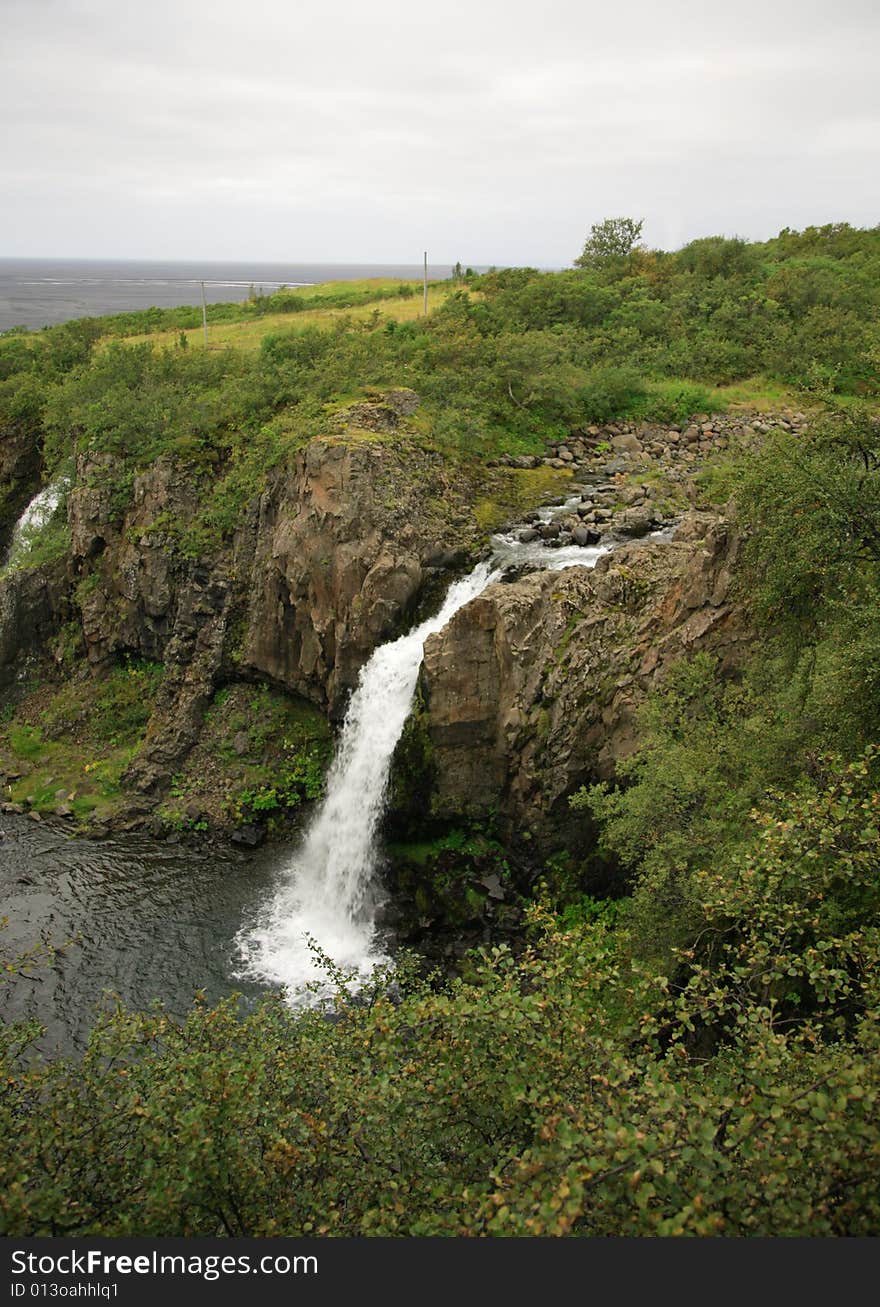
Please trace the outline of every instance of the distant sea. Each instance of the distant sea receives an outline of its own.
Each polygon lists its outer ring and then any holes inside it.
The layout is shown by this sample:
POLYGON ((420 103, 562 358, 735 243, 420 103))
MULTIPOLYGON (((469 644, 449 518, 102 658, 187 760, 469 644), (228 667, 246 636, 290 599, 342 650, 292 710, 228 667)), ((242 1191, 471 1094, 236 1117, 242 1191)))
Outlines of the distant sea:
MULTIPOLYGON (((201 303, 200 281, 204 281, 207 302, 241 301, 247 297, 251 286, 268 294, 282 286, 304 286, 325 281, 383 277, 422 278, 422 265, 375 264, 212 263, 51 259, 0 259, 0 332, 15 326, 38 328, 85 316, 97 316, 152 307, 170 307, 201 303)), ((428 265, 430 279, 446 279, 452 274, 450 265, 428 265)))

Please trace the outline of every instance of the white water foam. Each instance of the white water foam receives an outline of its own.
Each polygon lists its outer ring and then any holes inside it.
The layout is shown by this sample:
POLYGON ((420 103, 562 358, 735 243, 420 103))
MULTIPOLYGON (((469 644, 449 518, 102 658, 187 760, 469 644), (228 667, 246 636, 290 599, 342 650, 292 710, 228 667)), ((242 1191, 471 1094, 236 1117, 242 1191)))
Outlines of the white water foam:
POLYGON ((611 550, 612 546, 608 544, 593 546, 563 545, 551 546, 541 540, 524 542, 511 535, 496 535, 492 540, 494 559, 503 571, 524 568, 531 570, 558 571, 573 566, 593 567, 600 557, 611 550))
POLYGON ((241 963, 239 975, 287 987, 288 1001, 299 1006, 330 996, 334 988, 309 941, 359 983, 387 960, 374 922, 382 898, 376 882, 378 826, 382 817, 393 752, 410 711, 426 639, 446 625, 453 615, 511 568, 525 566, 555 571, 573 565, 591 567, 610 547, 550 547, 539 541, 524 543, 509 535, 493 537, 493 556, 450 587, 440 611, 405 636, 378 647, 363 668, 343 724, 336 757, 328 775, 326 795, 303 840, 255 924, 243 926, 236 940, 241 963))
POLYGON ((27 554, 35 538, 53 517, 70 484, 70 475, 62 475, 38 492, 26 507, 14 528, 3 565, 14 564, 27 554))
POLYGON ((345 716, 335 760, 328 775, 326 795, 299 849, 257 925, 240 933, 238 943, 246 975, 288 987, 292 995, 325 976, 309 943, 311 938, 334 963, 364 978, 386 959, 376 938, 375 915, 380 900, 375 881, 377 827, 382 815, 392 756, 409 715, 426 638, 443 627, 457 611, 502 574, 487 561, 450 587, 441 610, 406 635, 379 647, 364 667, 345 716))

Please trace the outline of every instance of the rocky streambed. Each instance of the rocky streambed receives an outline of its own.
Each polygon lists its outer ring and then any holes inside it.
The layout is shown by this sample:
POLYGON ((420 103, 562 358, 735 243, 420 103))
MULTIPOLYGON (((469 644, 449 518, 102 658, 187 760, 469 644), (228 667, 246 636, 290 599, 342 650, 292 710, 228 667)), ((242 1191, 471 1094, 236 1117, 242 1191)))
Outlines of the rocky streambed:
POLYGON ((526 470, 543 465, 557 468, 602 467, 608 476, 624 471, 634 463, 650 460, 661 465, 666 475, 679 480, 691 474, 695 464, 734 445, 740 447, 758 443, 761 437, 774 429, 796 434, 808 423, 808 415, 799 410, 785 409, 780 412, 757 412, 743 415, 703 414, 684 424, 632 423, 621 422, 588 427, 561 443, 548 445, 542 455, 505 455, 497 463, 526 470))

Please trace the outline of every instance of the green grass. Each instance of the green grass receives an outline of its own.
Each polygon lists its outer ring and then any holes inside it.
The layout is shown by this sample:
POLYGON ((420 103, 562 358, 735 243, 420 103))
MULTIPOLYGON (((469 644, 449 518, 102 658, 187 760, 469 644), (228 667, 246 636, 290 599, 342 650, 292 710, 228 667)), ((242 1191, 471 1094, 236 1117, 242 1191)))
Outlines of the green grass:
MULTIPOLYGON (((85 752, 74 741, 47 741, 38 730, 30 739, 36 754, 32 754, 33 766, 21 777, 10 782, 7 789, 9 799, 42 813, 53 812, 61 805, 67 805, 79 819, 91 816, 100 819, 111 817, 116 809, 122 792, 121 779, 136 751, 136 746, 102 748, 97 755, 85 752)), ((12 758, 6 761, 16 761, 15 752, 11 750, 12 758)))
MULTIPOLYGON (((252 351, 259 348, 264 337, 274 332, 311 327, 332 331, 348 322, 354 327, 379 326, 390 319, 400 322, 416 320, 424 313, 421 288, 412 283, 382 279, 368 279, 363 282, 330 282, 280 293, 281 298, 308 305, 294 312, 281 310, 239 320, 212 322, 212 306, 208 306, 209 348, 252 351), (397 294, 400 286, 414 286, 412 297, 402 297, 397 294)), ((127 337, 127 344, 148 342, 159 348, 179 348, 183 337, 189 348, 204 348, 204 329, 201 325, 183 329, 172 327, 149 331, 127 337)), ((429 314, 442 303, 453 287, 446 283, 430 283, 428 290, 428 308, 429 314)), ((117 337, 108 334, 104 343, 117 337)))
POLYGON ((8 735, 9 747, 18 758, 28 761, 36 760, 45 750, 45 743, 39 730, 29 725, 11 725, 8 729, 8 735))
POLYGON ((802 411, 808 404, 804 394, 785 384, 762 376, 757 376, 729 385, 709 389, 711 411, 729 412, 733 413, 741 409, 752 410, 777 411, 784 408, 792 408, 802 411))
POLYGON ((43 813, 63 804, 71 808, 76 816, 109 817, 122 796, 121 778, 140 747, 163 672, 161 665, 131 659, 97 678, 87 673, 53 691, 38 688, 19 708, 17 715, 0 730, 0 762, 7 772, 23 773, 8 786, 8 797, 43 813))
MULTIPOLYGON (((333 280, 309 286, 297 287, 278 292, 278 298, 301 299, 310 302, 321 299, 338 301, 343 299, 352 302, 373 300, 385 296, 399 296, 402 290, 411 291, 413 297, 422 295, 422 283, 398 278, 365 278, 349 280, 333 280)), ((445 284, 431 281, 429 285, 429 294, 436 289, 443 288, 445 284)))

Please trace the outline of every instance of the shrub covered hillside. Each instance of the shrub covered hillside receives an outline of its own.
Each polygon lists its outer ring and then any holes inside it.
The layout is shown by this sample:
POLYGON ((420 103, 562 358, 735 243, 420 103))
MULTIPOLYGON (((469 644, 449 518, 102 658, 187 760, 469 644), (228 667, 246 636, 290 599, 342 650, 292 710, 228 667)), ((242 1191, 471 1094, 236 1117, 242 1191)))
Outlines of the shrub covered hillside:
MULTIPOLYGON (((534 867, 532 900, 517 938, 471 955, 456 978, 426 974, 411 958, 353 998, 339 974, 338 1019, 294 1014, 273 998, 244 1015, 232 999, 214 1008, 197 1002, 183 1023, 162 1012, 107 1011, 81 1061, 40 1062, 30 1052, 38 1031, 24 1025, 0 1029, 0 1226, 6 1234, 586 1236, 855 1236, 880 1234, 880 420, 880 233, 829 225, 757 245, 712 237, 670 254, 639 249, 637 227, 595 228, 575 271, 504 270, 454 286, 427 319, 395 319, 381 300, 377 317, 268 332, 258 349, 213 351, 110 339, 106 323, 81 323, 1 340, 3 423, 37 440, 48 472, 87 449, 111 453, 116 495, 124 503, 135 472, 161 455, 208 472, 211 492, 182 546, 198 557, 226 538, 269 469, 323 425, 332 409, 383 385, 411 386, 423 397, 421 438, 434 457, 477 465, 625 415, 677 424, 702 411, 795 400, 809 419, 797 433, 782 428, 694 465, 687 498, 707 511, 720 506, 744 541, 731 587, 755 637, 742 664, 724 673, 708 653, 684 654, 640 710, 636 748, 610 780, 581 787, 565 810, 582 827, 590 858, 534 867)), ((36 955, 7 963, 9 969, 47 965, 36 955)))
POLYGON ((124 343, 134 329, 152 330, 155 312, 84 320, 34 333, 8 334, 0 340, 0 422, 5 430, 26 431, 43 444, 49 473, 74 449, 112 452, 118 460, 120 482, 161 453, 218 469, 216 492, 205 518, 216 531, 228 529, 245 493, 287 449, 326 424, 325 406, 373 387, 410 385, 427 405, 432 443, 465 456, 535 451, 581 424, 628 416, 674 421, 723 402, 716 389, 741 384, 733 399, 779 394, 784 386, 821 386, 845 394, 874 395, 880 384, 880 230, 862 231, 836 225, 782 235, 763 245, 709 237, 672 254, 641 250, 593 257, 584 268, 556 274, 514 269, 474 278, 447 294, 428 318, 399 318, 386 290, 377 289, 374 310, 367 318, 338 317, 297 329, 298 314, 270 313, 270 300, 240 310, 254 320, 265 310, 259 349, 202 350, 174 334, 124 343))

